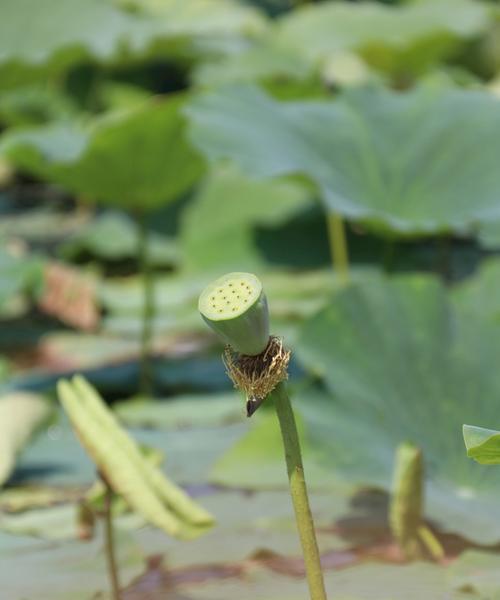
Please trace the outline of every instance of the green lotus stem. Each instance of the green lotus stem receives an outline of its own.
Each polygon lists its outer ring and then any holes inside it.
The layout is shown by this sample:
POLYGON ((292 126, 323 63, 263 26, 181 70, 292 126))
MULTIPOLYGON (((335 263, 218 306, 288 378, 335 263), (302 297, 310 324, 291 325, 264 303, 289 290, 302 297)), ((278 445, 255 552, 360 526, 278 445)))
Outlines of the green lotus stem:
POLYGON ((105 551, 107 560, 109 576, 111 584, 111 592, 112 600, 120 600, 120 588, 115 553, 112 513, 112 502, 113 494, 111 486, 105 477, 101 475, 101 478, 105 486, 104 509, 105 541, 105 551))
POLYGON ((285 383, 281 382, 274 390, 273 395, 283 441, 291 496, 295 513, 296 521, 304 557, 307 578, 311 600, 327 600, 320 559, 319 551, 310 507, 305 479, 299 439, 295 418, 285 383))
POLYGON ((444 550, 441 544, 432 531, 425 525, 421 525, 418 530, 418 534, 420 539, 433 558, 438 562, 444 559, 445 555, 444 550))
POLYGON ((140 359, 139 390, 141 395, 147 396, 151 395, 153 383, 152 348, 153 327, 155 314, 154 283, 149 254, 149 232, 146 214, 142 213, 138 215, 138 261, 142 279, 143 289, 143 305, 140 359))
POLYGON ((287 377, 287 370, 290 354, 283 346, 282 339, 269 335, 269 322, 267 302, 260 282, 255 275, 247 273, 229 273, 208 285, 199 297, 199 309, 203 319, 230 347, 226 348, 225 361, 227 372, 235 385, 247 395, 247 416, 251 416, 264 401, 273 397, 282 435, 292 501, 303 553, 311 600, 326 600, 326 595, 317 541, 308 496, 296 423, 284 381, 287 377))
POLYGON ((332 263, 335 271, 338 275, 341 282, 346 283, 349 279, 349 263, 348 250, 344 222, 342 216, 336 213, 327 212, 327 220, 328 236, 332 263))

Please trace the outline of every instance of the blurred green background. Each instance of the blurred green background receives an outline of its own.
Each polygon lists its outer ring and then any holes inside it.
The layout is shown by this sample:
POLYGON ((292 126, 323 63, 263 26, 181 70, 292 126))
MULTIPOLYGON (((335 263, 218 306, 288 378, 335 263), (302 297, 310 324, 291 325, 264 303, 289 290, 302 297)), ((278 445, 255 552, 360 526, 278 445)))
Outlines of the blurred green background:
POLYGON ((231 388, 220 359, 222 347, 200 320, 196 298, 208 282, 228 271, 252 271, 262 280, 269 300, 273 330, 293 352, 290 382, 304 446, 307 470, 330 600, 495 599, 500 597, 500 486, 494 470, 473 464, 464 454, 461 423, 500 429, 500 6, 496 1, 462 0, 355 1, 254 0, 0 0, 0 596, 6 600, 107 598, 100 528, 89 541, 82 541, 77 506, 96 476, 58 405, 54 385, 60 377, 82 372, 141 442, 162 450, 166 472, 218 517, 215 530, 194 542, 177 542, 150 528, 130 511, 118 517, 124 598, 295 600, 306 596, 274 413, 265 406, 250 420, 244 418, 244 399, 231 388), (446 567, 426 561, 399 564, 386 521, 395 447, 407 440, 421 447, 425 464, 426 517, 446 550, 446 567))

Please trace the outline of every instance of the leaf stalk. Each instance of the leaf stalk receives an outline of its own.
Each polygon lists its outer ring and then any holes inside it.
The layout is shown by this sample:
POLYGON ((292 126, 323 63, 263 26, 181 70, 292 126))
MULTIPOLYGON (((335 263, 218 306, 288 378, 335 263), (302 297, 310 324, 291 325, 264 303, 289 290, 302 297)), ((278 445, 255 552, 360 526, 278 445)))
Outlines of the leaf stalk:
POLYGON ((301 453, 299 438, 295 419, 285 382, 280 382, 272 393, 275 403, 275 407, 278 418, 284 446, 291 496, 294 508, 297 526, 303 552, 307 579, 310 593, 311 600, 327 600, 319 552, 308 496, 301 453))

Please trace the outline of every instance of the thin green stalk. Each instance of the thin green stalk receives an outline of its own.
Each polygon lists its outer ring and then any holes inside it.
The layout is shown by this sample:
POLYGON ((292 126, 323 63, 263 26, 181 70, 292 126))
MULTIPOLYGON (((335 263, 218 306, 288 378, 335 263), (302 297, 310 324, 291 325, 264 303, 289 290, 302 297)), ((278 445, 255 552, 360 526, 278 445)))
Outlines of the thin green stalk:
POLYGON ((320 558, 308 496, 297 428, 292 407, 288 395, 285 382, 280 382, 273 392, 276 410, 279 421, 284 447, 291 494, 298 529, 304 557, 307 578, 311 600, 327 600, 321 565, 320 558))
POLYGON ((104 509, 105 539, 105 550, 108 566, 109 576, 111 584, 111 592, 112 600, 120 600, 120 589, 115 554, 112 515, 111 507, 113 494, 110 486, 105 477, 101 475, 101 478, 105 486, 104 509))
POLYGON ((345 283, 349 278, 349 261, 344 222, 341 216, 337 213, 327 212, 327 218, 328 234, 330 250, 333 266, 341 281, 345 283))
POLYGON ((143 289, 143 305, 140 362, 139 391, 141 395, 147 396, 151 395, 153 383, 152 350, 152 345, 153 327, 155 314, 154 291, 154 283, 149 254, 149 232, 147 224, 147 219, 145 214, 140 214, 138 220, 139 227, 138 236, 138 261, 142 279, 143 289))

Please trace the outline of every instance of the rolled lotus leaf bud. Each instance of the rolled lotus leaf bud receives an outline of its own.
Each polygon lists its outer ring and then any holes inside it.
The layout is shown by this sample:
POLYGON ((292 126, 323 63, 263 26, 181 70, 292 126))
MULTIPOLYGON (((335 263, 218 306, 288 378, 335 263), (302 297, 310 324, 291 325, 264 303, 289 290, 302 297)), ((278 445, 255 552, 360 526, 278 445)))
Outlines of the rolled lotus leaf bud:
POLYGON ((204 321, 228 344, 237 352, 244 355, 255 356, 261 354, 267 347, 269 340, 269 319, 267 301, 260 281, 255 275, 241 272, 234 272, 223 276, 208 285, 199 297, 199 310, 204 321))

